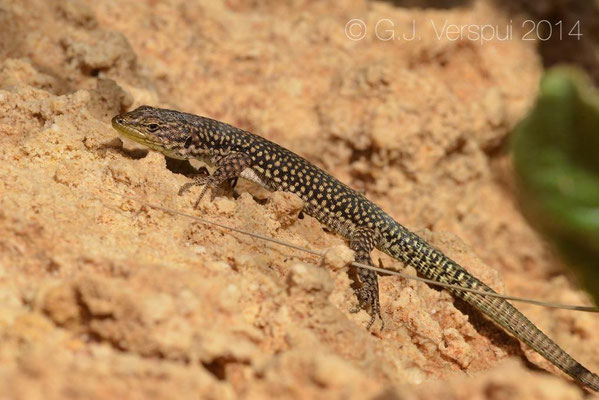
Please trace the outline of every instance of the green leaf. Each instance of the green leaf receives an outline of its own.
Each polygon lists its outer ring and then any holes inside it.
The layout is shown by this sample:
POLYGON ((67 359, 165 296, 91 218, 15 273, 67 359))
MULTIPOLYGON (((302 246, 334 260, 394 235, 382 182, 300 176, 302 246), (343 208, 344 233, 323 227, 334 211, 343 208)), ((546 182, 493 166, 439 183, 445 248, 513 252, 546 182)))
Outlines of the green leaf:
POLYGON ((521 191, 521 200, 525 214, 538 229, 553 243, 586 288, 599 304, 599 93, 592 86, 587 76, 575 68, 558 67, 548 71, 542 80, 536 106, 526 118, 515 128, 512 141, 513 159, 521 191))

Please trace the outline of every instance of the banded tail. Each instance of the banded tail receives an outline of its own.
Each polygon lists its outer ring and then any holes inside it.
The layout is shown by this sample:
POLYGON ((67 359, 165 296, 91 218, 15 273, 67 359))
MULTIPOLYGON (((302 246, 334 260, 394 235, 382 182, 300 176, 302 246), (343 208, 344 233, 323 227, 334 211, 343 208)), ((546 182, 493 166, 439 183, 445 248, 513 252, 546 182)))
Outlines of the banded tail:
MULTIPOLYGON (((476 308, 518 339, 525 343, 538 353, 567 374, 584 385, 599 392, 599 376, 590 371, 574 359, 547 336, 512 305, 504 299, 464 291, 448 289, 456 296, 462 299, 476 308)), ((423 239, 403 228, 401 234, 391 241, 389 248, 385 250, 392 256, 416 268, 418 272, 427 278, 444 283, 495 293, 492 289, 472 275, 461 266, 427 243, 423 239)))

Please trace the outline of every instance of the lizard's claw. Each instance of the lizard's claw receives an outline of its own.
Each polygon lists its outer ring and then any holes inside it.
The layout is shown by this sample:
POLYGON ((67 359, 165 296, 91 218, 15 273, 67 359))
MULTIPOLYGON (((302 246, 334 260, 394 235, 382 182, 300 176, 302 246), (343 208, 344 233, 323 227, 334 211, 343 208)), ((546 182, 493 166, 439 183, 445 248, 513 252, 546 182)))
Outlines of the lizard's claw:
POLYGON ((202 176, 195 179, 194 181, 185 183, 186 184, 182 185, 178 192, 179 197, 180 196, 187 192, 191 187, 196 186, 204 186, 198 198, 194 204, 194 209, 197 209, 200 203, 208 188, 214 186, 212 181, 211 176, 202 176))
POLYGON ((367 325, 367 330, 369 330, 375 322, 377 317, 381 320, 381 326, 380 330, 383 331, 385 323, 380 312, 380 305, 377 298, 372 296, 371 289, 370 291, 368 287, 364 286, 355 290, 355 293, 358 299, 358 305, 349 309, 349 313, 357 313, 362 310, 366 310, 371 317, 367 325))

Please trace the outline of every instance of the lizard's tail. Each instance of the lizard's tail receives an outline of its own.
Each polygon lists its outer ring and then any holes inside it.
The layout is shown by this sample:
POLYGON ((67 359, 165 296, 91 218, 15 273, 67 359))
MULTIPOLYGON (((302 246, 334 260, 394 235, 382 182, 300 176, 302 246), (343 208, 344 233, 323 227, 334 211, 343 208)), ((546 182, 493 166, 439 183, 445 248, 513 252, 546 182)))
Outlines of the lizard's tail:
MULTIPOLYGON (((528 345, 534 350, 574 379, 595 391, 599 391, 599 376, 591 372, 575 360, 540 330, 512 305, 504 299, 464 291, 448 289, 456 296, 464 300, 479 310, 511 334, 528 345)), ((492 289, 472 275, 458 264, 411 232, 404 231, 390 247, 390 255, 416 268, 418 272, 427 278, 440 282, 495 293, 492 289)))

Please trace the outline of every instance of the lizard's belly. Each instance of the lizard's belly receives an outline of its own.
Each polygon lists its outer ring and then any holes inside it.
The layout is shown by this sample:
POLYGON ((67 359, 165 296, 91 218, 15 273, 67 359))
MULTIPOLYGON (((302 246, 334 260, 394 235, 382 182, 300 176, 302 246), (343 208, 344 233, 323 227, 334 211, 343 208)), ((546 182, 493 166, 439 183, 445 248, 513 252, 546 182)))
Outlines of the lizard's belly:
POLYGON ((260 174, 253 169, 248 167, 241 172, 240 177, 244 178, 245 179, 258 184, 270 190, 273 190, 271 183, 265 178, 260 174))

